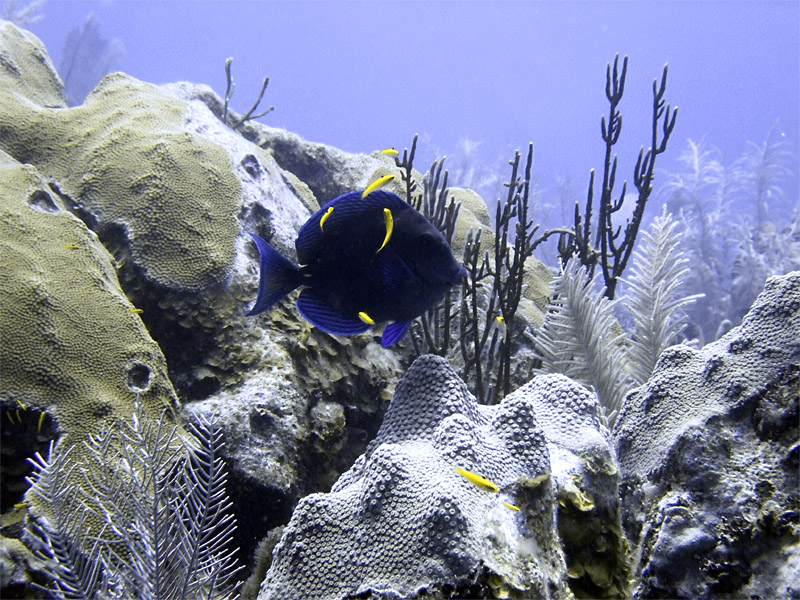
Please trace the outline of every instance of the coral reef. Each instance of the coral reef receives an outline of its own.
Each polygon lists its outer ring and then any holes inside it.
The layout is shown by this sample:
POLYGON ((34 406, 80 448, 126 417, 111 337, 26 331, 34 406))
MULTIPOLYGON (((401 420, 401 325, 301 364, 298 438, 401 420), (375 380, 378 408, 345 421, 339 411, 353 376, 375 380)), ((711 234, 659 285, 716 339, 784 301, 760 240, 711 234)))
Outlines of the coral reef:
POLYGON ((66 445, 79 444, 107 420, 129 414, 134 398, 140 396, 146 416, 156 417, 168 408, 174 419, 177 398, 167 374, 167 365, 157 344, 152 340, 137 313, 120 288, 113 260, 97 238, 81 221, 67 211, 33 166, 21 165, 0 151, 0 247, 5 265, 0 283, 0 381, 0 401, 6 422, 13 424, 3 428, 4 507, 20 500, 17 494, 8 494, 6 471, 14 462, 14 451, 26 452, 26 436, 60 437, 66 445), (29 417, 20 421, 20 411, 29 417))
MULTIPOLYGON (((768 141, 730 171, 756 199, 752 228, 727 249, 731 274, 710 247, 727 221, 705 217, 725 206, 704 204, 706 191, 726 189, 723 176, 698 146, 687 158, 697 177, 670 185, 678 228, 658 219, 639 254, 629 254, 650 191, 654 162, 674 126, 674 114, 663 101, 666 72, 654 90, 654 148, 642 155, 633 181, 639 188, 635 223, 624 233, 612 223, 625 195, 613 199, 615 164, 607 155, 599 219, 577 213, 574 228, 538 231, 532 218, 532 152, 514 157, 507 193, 494 217, 474 191, 450 187, 442 158, 424 176, 413 168, 413 152, 350 154, 253 121, 257 106, 240 116, 207 86, 187 83, 153 86, 120 73, 104 78, 81 106, 67 108, 63 87, 40 41, 9 22, 0 26, 0 245, 4 269, 0 284, 0 410, 3 426, 0 595, 31 596, 30 584, 54 572, 65 590, 76 582, 52 563, 76 550, 95 560, 89 540, 122 549, 115 564, 130 562, 134 587, 146 596, 162 563, 137 546, 148 530, 132 499, 111 493, 106 508, 86 495, 104 488, 97 458, 111 476, 149 469, 114 446, 135 445, 135 436, 87 438, 131 415, 137 397, 143 410, 132 427, 187 431, 217 418, 214 445, 228 468, 231 508, 245 530, 223 529, 241 557, 252 556, 246 594, 268 597, 508 597, 797 596, 798 549, 798 408, 800 272, 772 279, 740 327, 706 348, 664 347, 678 339, 688 301, 676 293, 684 278, 720 276, 719 294, 706 301, 735 317, 767 274, 796 267, 800 212, 786 229, 769 222, 767 208, 779 201, 785 148, 768 141), (298 229, 321 203, 390 173, 389 189, 404 195, 447 235, 473 272, 473 280, 415 328, 417 346, 387 352, 370 334, 343 339, 316 331, 286 303, 257 318, 245 318, 258 282, 256 253, 247 233, 254 232, 291 257, 298 229), (605 377, 621 377, 625 385, 603 385, 599 378, 539 373, 535 347, 559 317, 554 306, 584 300, 584 340, 570 345, 557 333, 550 336, 551 363, 575 368, 581 346, 591 348, 605 377), (560 233, 564 256, 571 248, 604 270, 606 290, 594 289, 578 261, 560 277, 550 309, 549 270, 529 254, 535 246, 560 233), (30 527, 52 542, 48 504, 64 517, 56 529, 80 535, 81 545, 56 541, 48 563, 19 542, 30 527), (630 339, 610 311, 609 297, 629 255, 636 261, 633 277, 615 291, 632 307, 637 333, 630 339), (28 487, 26 458, 43 452, 54 439, 55 450, 28 487), (687 274, 673 232, 682 227, 693 269, 687 274), (67 487, 50 495, 57 470, 67 487), (613 437, 606 427, 622 403, 613 437), (415 353, 422 355, 394 387, 415 353), (132 521, 143 537, 122 529, 132 521)), ((626 76, 608 71, 609 120, 603 134, 609 154, 619 134, 618 104, 626 76)), ((178 520, 203 530, 201 513, 188 508, 178 520)), ((151 503, 153 487, 128 493, 151 503)), ((198 503, 218 507, 222 497, 207 495, 198 503)), ((180 492, 171 504, 189 507, 180 492)))
POLYGON ((701 293, 705 296, 688 310, 689 322, 688 333, 703 343, 712 342, 740 322, 769 277, 800 269, 800 203, 784 197, 782 185, 791 173, 792 158, 787 141, 772 130, 762 144, 749 143, 750 150, 731 163, 725 164, 718 150, 706 144, 688 140, 688 148, 679 156, 680 169, 670 173, 659 194, 677 219, 685 248, 692 267, 686 278, 686 286, 692 293, 701 293), (781 220, 781 213, 793 216, 781 220))
POLYGON ((800 594, 794 566, 800 558, 800 497, 798 493, 800 390, 800 271, 772 278, 739 327, 699 351, 680 345, 663 352, 651 380, 628 396, 614 431, 622 476, 623 522, 634 551, 637 586, 633 597, 794 597, 800 594))
POLYGON ((567 564, 574 584, 593 593, 618 594, 625 581, 614 462, 608 433, 601 424, 596 399, 563 376, 544 377, 506 397, 501 404, 491 407, 479 405, 445 359, 426 354, 416 360, 399 384, 376 438, 351 469, 338 480, 329 494, 314 494, 301 500, 283 534, 258 598, 342 598, 357 595, 388 597, 454 593, 472 597, 507 594, 551 598, 569 597, 567 564), (560 531, 568 554, 565 564, 560 531))
MULTIPOLYGON (((232 406, 236 417, 222 423, 226 440, 256 442, 271 452, 247 456, 247 446, 225 446, 231 469, 231 496, 239 516, 254 525, 235 542, 249 555, 260 537, 284 522, 300 496, 327 487, 362 451, 377 428, 401 368, 397 358, 368 336, 342 340, 313 330, 292 311, 281 308, 255 320, 243 316, 257 288, 257 260, 247 232, 254 231, 291 256, 297 231, 318 203, 309 186, 279 166, 271 155, 230 129, 202 101, 187 98, 195 89, 186 83, 157 87, 120 74, 105 78, 82 107, 66 108, 60 82, 39 40, 7 23, 1 24, 0 47, 5 67, 1 74, 0 147, 13 156, 15 170, 2 169, 3 203, 17 201, 40 220, 50 217, 59 223, 40 235, 31 222, 23 235, 4 206, 3 253, 15 267, 5 279, 3 304, 25 307, 38 298, 40 308, 25 317, 45 319, 41 332, 26 329, 16 310, 3 312, 2 418, 15 426, 3 428, 3 508, 10 521, 25 490, 26 457, 43 451, 49 440, 77 426, 75 435, 61 439, 66 445, 83 444, 86 433, 98 432, 103 420, 129 414, 136 389, 140 390, 148 419, 160 415, 165 405, 198 401, 188 416, 195 420, 219 406, 232 406), (273 419, 264 406, 264 390, 293 391, 273 404, 280 418, 273 419), (13 192, 17 169, 33 174, 36 182, 13 192), (23 385, 24 370, 5 375, 14 362, 35 368, 35 378, 23 385), (124 352, 130 330, 142 338, 142 353, 124 352), (40 296, 5 296, 20 276, 31 284, 21 292, 40 296), (287 479, 270 480, 286 464, 298 465, 287 479), (94 306, 105 289, 107 314, 94 306), (33 394, 44 398, 40 407, 27 399, 33 394), (58 403, 63 415, 49 410, 58 403), (49 415, 39 422, 40 409, 49 415), (282 415, 298 416, 294 423, 282 415)), ((240 129, 253 132, 250 120, 240 129)))

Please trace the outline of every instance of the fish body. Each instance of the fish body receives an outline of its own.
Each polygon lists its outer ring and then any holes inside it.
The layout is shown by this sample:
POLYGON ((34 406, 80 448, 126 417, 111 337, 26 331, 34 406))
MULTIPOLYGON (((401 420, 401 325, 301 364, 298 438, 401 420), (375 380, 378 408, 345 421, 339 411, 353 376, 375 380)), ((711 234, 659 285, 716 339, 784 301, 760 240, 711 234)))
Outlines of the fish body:
POLYGON ((294 289, 303 287, 297 302, 297 308, 304 318, 328 334, 351 335, 364 332, 374 325, 389 322, 382 335, 382 346, 388 346, 400 340, 407 331, 412 320, 434 306, 451 287, 459 283, 466 271, 455 259, 445 238, 430 222, 398 196, 383 190, 377 190, 362 196, 362 192, 351 192, 333 199, 317 211, 300 229, 295 245, 300 266, 295 265, 256 235, 251 233, 260 254, 260 281, 257 301, 247 315, 255 315, 268 309, 294 289))

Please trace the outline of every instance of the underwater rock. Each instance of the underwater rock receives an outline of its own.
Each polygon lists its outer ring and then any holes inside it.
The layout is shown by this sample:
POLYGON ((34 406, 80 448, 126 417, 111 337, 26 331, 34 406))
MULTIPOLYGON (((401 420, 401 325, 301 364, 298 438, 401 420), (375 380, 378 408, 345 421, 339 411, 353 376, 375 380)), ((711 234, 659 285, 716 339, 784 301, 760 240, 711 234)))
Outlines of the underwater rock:
MULTIPOLYGON (((597 399, 563 376, 543 377, 493 406, 480 406, 444 358, 427 355, 416 360, 399 384, 378 434, 352 468, 339 479, 329 494, 312 494, 301 501, 285 529, 259 596, 261 600, 276 598, 414 597, 419 595, 449 593, 469 597, 520 595, 541 598, 570 598, 567 568, 554 512, 559 504, 575 509, 564 527, 585 529, 585 537, 602 536, 588 545, 591 552, 602 546, 614 546, 616 564, 599 566, 596 578, 610 594, 625 569, 620 567, 621 545, 615 469, 608 432, 599 423, 597 399), (474 483, 457 471, 457 467, 486 478, 490 482, 474 483), (602 522, 594 522, 590 514, 602 515, 602 522), (545 426, 537 411, 552 422, 545 426)), ((598 559, 587 565, 576 563, 577 580, 595 569, 598 559)))
POLYGON ((623 524, 634 549, 635 577, 639 579, 633 597, 763 597, 800 597, 800 484, 799 404, 800 394, 800 271, 770 279, 740 326, 698 351, 681 345, 664 351, 650 380, 627 397, 613 431, 622 475, 623 524))
MULTIPOLYGON (((399 174, 394 167, 394 160, 377 152, 370 155, 350 153, 330 145, 307 141, 297 134, 254 121, 247 121, 237 128, 243 137, 272 156, 283 171, 290 173, 310 189, 317 201, 317 206, 311 209, 311 213, 328 201, 349 191, 366 188, 370 182, 384 174, 383 169, 390 169, 400 182, 399 174)), ((172 86, 173 90, 186 100, 197 100, 205 104, 221 120, 225 103, 212 89, 205 85, 182 83, 172 86)), ((228 119, 237 122, 243 117, 228 106, 228 119)), ((390 187, 389 191, 398 191, 390 187)))

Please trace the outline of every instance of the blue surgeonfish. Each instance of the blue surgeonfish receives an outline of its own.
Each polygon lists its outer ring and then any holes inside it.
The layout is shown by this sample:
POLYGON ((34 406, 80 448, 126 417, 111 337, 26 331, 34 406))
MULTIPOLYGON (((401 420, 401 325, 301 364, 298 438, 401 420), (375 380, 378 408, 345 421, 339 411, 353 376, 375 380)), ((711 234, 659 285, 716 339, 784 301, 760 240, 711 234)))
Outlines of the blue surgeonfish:
POLYGON ((303 288, 297 300, 297 309, 306 320, 327 333, 347 336, 361 333, 387 322, 381 341, 385 348, 400 340, 409 329, 411 321, 433 306, 466 275, 466 270, 456 261, 444 236, 421 214, 398 196, 385 190, 364 193, 358 191, 347 193, 332 200, 319 209, 300 229, 295 245, 300 266, 295 265, 257 235, 251 234, 260 255, 260 278, 257 300, 247 315, 255 315, 267 310, 296 288, 303 288))

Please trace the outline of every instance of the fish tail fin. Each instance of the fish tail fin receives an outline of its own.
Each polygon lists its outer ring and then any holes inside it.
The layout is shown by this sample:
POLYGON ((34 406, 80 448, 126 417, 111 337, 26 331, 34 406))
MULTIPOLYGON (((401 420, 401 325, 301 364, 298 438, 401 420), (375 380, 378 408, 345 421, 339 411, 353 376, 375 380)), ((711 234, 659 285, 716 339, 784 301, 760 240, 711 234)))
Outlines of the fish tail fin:
POLYGON ((288 294, 301 285, 302 280, 300 269, 290 261, 284 257, 268 243, 255 234, 250 233, 259 251, 260 263, 260 278, 257 299, 252 309, 245 315, 250 316, 258 314, 268 309, 288 294))

